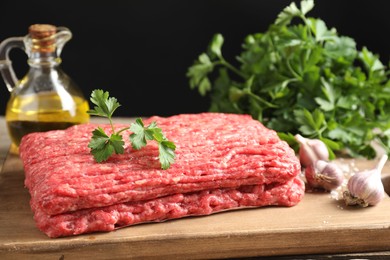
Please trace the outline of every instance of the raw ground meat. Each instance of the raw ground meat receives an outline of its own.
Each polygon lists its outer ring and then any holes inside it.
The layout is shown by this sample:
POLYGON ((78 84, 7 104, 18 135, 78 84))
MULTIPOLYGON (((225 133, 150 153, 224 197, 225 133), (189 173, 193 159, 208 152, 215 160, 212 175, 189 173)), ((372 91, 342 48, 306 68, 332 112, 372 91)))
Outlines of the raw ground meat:
POLYGON ((146 201, 122 203, 104 207, 79 210, 75 212, 65 213, 52 216, 46 214, 38 209, 35 213, 35 217, 38 228, 52 238, 97 232, 110 231, 132 225, 149 222, 158 222, 192 216, 197 216, 208 215, 228 210, 232 210, 241 208, 270 206, 274 205, 283 206, 294 206, 300 201, 304 195, 304 183, 298 176, 285 184, 273 185, 260 185, 242 186, 238 188, 206 190, 192 193, 180 193, 146 201))
MULTIPOLYGON (((229 191, 239 192, 242 187, 255 187, 259 190, 280 190, 275 193, 256 192, 258 200, 250 205, 245 205, 240 202, 230 204, 226 196, 221 196, 219 204, 223 210, 245 206, 283 205, 292 206, 299 202, 303 195, 304 186, 297 183, 300 166, 298 158, 286 142, 280 140, 275 131, 268 129, 248 115, 243 115, 216 113, 202 113, 198 114, 183 114, 165 118, 156 116, 144 120, 145 126, 155 120, 167 138, 176 144, 176 160, 168 170, 162 170, 158 158, 158 148, 155 142, 149 142, 147 146, 137 151, 132 149, 127 136, 132 132, 128 131, 123 132, 125 143, 125 154, 113 156, 105 162, 96 164, 87 146, 93 131, 98 125, 88 124, 79 125, 63 130, 29 134, 23 137, 19 150, 25 172, 25 184, 31 195, 30 203, 38 226, 51 237, 79 234, 87 232, 112 230, 115 225, 119 227, 145 222, 158 221, 190 215, 203 215, 218 212, 218 208, 210 212, 200 204, 195 203, 206 193, 229 191), (134 204, 138 208, 155 203, 161 203, 156 208, 169 207, 164 201, 181 196, 186 199, 191 193, 194 198, 191 203, 178 205, 180 214, 170 211, 158 214, 133 213, 134 204), (101 220, 92 221, 99 212, 113 221, 101 220), (84 228, 79 228, 80 219, 86 221, 84 228), (76 227, 77 231, 70 232, 66 227, 76 227), (47 230, 45 222, 49 222, 52 227, 47 230), (265 194, 273 194, 270 198, 265 194), (67 222, 68 217, 73 220, 67 222)), ((99 125, 109 133, 111 128, 109 125, 99 125)), ((128 126, 117 124, 116 129, 128 126)))

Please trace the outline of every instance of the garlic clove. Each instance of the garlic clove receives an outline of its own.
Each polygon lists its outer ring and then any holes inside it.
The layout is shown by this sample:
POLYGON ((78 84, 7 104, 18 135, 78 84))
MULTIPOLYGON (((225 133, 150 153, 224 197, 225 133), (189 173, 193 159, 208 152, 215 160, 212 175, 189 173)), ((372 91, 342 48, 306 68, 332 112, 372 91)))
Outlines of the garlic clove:
POLYGON ((319 160, 329 161, 329 151, 325 143, 322 141, 318 139, 308 139, 307 141, 308 145, 312 148, 316 155, 319 160))
POLYGON ((329 160, 329 152, 325 143, 318 139, 312 139, 306 138, 296 133, 295 138, 300 145, 299 150, 299 156, 300 162, 303 167, 308 167, 313 164, 318 160, 322 160, 327 161, 329 160))
POLYGON ((385 164, 389 157, 385 154, 381 158, 379 162, 375 168, 370 170, 366 170, 361 172, 356 173, 348 179, 347 188, 348 190, 343 193, 344 200, 347 205, 359 205, 363 207, 372 206, 376 205, 384 199, 385 193, 383 184, 381 178, 381 172, 385 164))
POLYGON ((319 160, 305 169, 305 175, 308 185, 314 188, 320 188, 329 191, 333 190, 341 186, 344 180, 344 174, 337 164, 329 162, 323 160, 319 160))

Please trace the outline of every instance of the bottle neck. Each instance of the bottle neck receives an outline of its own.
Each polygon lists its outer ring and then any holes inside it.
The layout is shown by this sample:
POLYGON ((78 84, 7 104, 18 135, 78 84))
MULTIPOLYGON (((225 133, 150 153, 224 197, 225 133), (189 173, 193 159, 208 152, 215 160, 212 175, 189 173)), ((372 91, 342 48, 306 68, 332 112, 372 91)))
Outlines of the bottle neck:
POLYGON ((57 56, 56 52, 32 52, 28 60, 28 64, 32 67, 38 68, 39 67, 55 67, 60 65, 62 61, 60 57, 57 56))

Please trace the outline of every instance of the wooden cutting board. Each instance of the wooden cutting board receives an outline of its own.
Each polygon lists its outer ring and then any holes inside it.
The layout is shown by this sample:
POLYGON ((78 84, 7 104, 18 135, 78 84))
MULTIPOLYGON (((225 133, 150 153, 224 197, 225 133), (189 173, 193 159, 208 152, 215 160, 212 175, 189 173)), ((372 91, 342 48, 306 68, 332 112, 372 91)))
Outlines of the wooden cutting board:
MULTIPOLYGON (((327 192, 307 192, 303 200, 296 206, 290 208, 284 207, 271 207, 246 209, 220 213, 201 217, 191 217, 159 223, 150 223, 133 226, 106 233, 96 233, 65 238, 50 239, 36 228, 29 205, 29 192, 23 187, 24 174, 21 162, 17 154, 10 152, 7 157, 0 176, 0 259, 106 259, 151 258, 168 259, 177 258, 182 259, 217 258, 311 254, 327 254, 384 251, 390 250, 390 200, 388 196, 377 206, 368 208, 346 207, 342 200, 327 192)), ((373 167, 375 161, 355 160, 356 166, 360 169, 373 167)), ((383 178, 387 191, 390 190, 390 175, 385 174, 383 178)), ((384 173, 390 173, 389 163, 385 166, 384 173)), ((352 165, 352 161, 344 160, 342 164, 352 165)))

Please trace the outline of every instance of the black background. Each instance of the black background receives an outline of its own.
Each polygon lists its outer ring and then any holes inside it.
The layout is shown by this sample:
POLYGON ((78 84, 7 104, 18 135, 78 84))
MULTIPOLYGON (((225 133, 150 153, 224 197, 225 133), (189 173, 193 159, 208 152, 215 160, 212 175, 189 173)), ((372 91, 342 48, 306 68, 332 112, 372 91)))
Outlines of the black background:
MULTIPOLYGON (((208 0, 186 1, 181 0, 95 1, 4 1, 0 3, 0 41, 9 37, 26 35, 29 25, 37 23, 48 23, 59 26, 66 26, 72 31, 73 37, 65 46, 61 56, 63 61, 62 66, 65 72, 73 78, 88 98, 93 89, 100 88, 109 91, 111 96, 115 96, 122 105, 116 112, 115 116, 144 116, 157 115, 166 116, 181 113, 194 113, 208 110, 209 102, 208 97, 201 97, 198 92, 189 88, 188 80, 185 75, 188 68, 201 52, 205 50, 214 33, 222 33, 226 41, 222 50, 226 59, 234 63, 235 57, 240 53, 243 40, 247 34, 265 31, 275 20, 279 12, 291 2, 283 0, 208 0)), ((307 15, 323 19, 328 27, 335 27, 340 35, 350 36, 356 40, 359 49, 364 46, 374 53, 379 55, 382 62, 388 65, 390 46, 390 4, 384 0, 359 1, 317 0, 314 9, 307 15)), ((16 74, 21 78, 27 70, 26 56, 21 50, 12 50, 11 56, 16 74)), ((0 114, 4 115, 5 107, 10 95, 1 79, 0 82, 0 114)))

